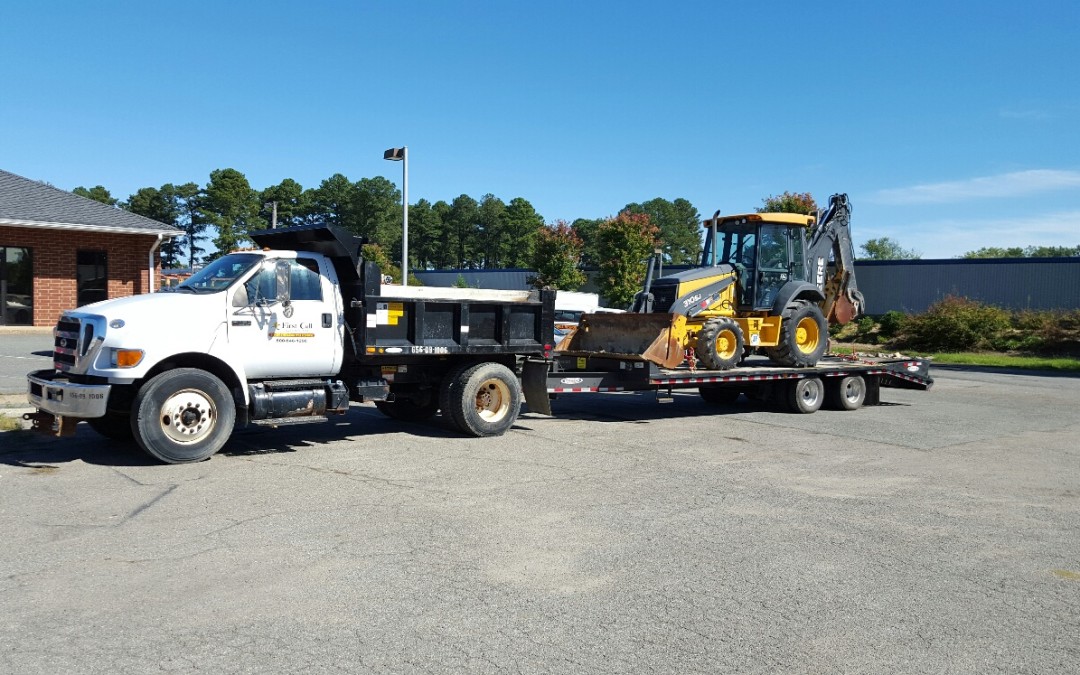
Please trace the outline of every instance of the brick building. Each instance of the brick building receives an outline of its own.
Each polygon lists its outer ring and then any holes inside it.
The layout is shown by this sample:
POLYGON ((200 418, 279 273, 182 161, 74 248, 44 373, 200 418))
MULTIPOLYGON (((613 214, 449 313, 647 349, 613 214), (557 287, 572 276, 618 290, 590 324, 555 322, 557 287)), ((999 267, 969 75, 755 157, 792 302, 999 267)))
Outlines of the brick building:
POLYGON ((0 169, 0 325, 53 326, 61 311, 105 299, 152 292, 160 273, 159 247, 163 239, 183 235, 180 229, 4 171, 0 169))

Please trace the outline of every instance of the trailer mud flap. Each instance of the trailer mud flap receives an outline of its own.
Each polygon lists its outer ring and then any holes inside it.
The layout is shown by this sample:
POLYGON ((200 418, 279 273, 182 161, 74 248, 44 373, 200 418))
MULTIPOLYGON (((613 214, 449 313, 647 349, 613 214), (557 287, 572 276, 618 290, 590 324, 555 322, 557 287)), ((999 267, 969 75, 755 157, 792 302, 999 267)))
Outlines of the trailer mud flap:
POLYGON ((625 359, 646 360, 665 368, 675 368, 684 361, 683 345, 686 331, 686 316, 665 313, 633 314, 598 313, 583 315, 574 333, 558 345, 556 351, 570 353, 578 352, 599 353, 625 359))
POLYGON ((522 374, 522 388, 529 411, 548 416, 552 415, 550 400, 547 391, 547 378, 550 367, 550 363, 546 361, 526 359, 523 365, 522 374))

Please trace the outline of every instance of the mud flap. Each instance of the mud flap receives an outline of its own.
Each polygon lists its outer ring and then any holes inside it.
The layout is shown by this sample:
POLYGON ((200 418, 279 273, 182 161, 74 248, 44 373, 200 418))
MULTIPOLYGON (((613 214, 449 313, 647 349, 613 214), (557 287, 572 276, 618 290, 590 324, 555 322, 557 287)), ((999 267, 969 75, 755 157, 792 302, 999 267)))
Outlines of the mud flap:
POLYGON ((532 359, 525 359, 522 370, 522 389, 529 411, 548 416, 552 415, 550 400, 547 390, 547 377, 550 367, 550 362, 532 359))
POLYGON ((556 351, 600 353, 622 358, 650 361, 666 368, 675 368, 684 360, 684 345, 686 334, 686 316, 665 313, 638 314, 634 313, 598 313, 583 315, 573 335, 559 344, 556 351))

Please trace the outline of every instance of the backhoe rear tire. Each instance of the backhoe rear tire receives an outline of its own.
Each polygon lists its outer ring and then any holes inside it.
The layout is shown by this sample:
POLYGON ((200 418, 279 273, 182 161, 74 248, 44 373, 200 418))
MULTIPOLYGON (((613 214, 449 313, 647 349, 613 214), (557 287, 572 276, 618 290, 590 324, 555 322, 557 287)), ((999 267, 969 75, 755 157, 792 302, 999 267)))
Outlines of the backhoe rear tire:
POLYGON ((738 323, 730 318, 723 317, 707 320, 698 334, 695 355, 703 367, 710 370, 728 370, 738 365, 744 357, 744 339, 742 331, 738 323))
POLYGON ((778 346, 767 351, 771 360, 782 366, 795 367, 814 367, 824 353, 827 345, 828 326, 820 308, 816 305, 804 300, 797 300, 782 313, 778 346))

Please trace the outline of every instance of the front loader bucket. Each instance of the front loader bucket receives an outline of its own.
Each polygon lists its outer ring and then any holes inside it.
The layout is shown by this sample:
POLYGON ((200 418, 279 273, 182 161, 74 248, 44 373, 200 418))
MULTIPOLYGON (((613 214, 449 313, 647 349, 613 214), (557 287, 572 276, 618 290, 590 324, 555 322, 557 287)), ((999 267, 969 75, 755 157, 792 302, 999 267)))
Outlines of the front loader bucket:
POLYGON ((662 313, 597 313, 583 315, 576 330, 556 347, 557 352, 601 353, 620 358, 650 361, 666 368, 675 368, 684 361, 685 316, 662 313))

